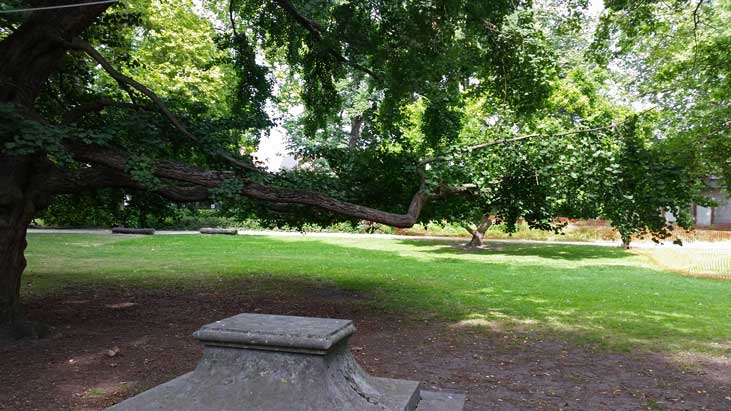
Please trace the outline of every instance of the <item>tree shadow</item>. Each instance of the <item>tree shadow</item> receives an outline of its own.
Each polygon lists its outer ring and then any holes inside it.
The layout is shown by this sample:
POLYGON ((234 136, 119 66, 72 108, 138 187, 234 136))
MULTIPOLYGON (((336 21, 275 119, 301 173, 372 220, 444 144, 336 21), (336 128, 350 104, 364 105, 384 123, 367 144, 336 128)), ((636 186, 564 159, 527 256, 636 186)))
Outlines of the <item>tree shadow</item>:
MULTIPOLYGON (((443 387, 468 393, 478 410, 499 407, 506 389, 515 389, 515 396, 526 397, 520 387, 494 387, 490 381, 520 379, 534 373, 531 384, 543 388, 565 384, 569 388, 550 398, 531 390, 533 398, 550 403, 557 398, 578 398, 572 387, 609 379, 623 383, 650 369, 655 370, 633 386, 659 396, 669 388, 653 385, 660 366, 672 377, 677 369, 658 360, 636 362, 638 355, 615 352, 646 348, 660 352, 670 343, 692 343, 695 348, 731 339, 731 331, 716 332, 726 324, 718 319, 720 309, 728 313, 731 284, 692 279, 631 264, 600 263, 593 252, 585 257, 536 259, 543 245, 497 244, 506 249, 466 255, 445 243, 392 241, 376 245, 362 240, 290 239, 260 237, 233 238, 141 239, 109 246, 102 254, 98 248, 82 247, 57 251, 73 255, 57 265, 44 264, 54 256, 32 253, 30 271, 49 278, 58 273, 51 293, 24 301, 32 318, 58 326, 55 338, 14 345, 0 354, 0 362, 15 370, 23 370, 42 386, 50 380, 67 379, 73 384, 58 385, 54 395, 32 397, 46 404, 61 397, 68 398, 109 381, 140 380, 134 391, 156 385, 190 369, 197 359, 199 347, 188 335, 201 325, 240 312, 253 312, 355 319, 360 332, 356 344, 365 352, 364 363, 379 370, 378 375, 457 382, 443 387), (125 263, 143 271, 123 277, 109 268, 125 263), (120 344, 124 361, 104 355, 105 349, 120 344), (60 288, 75 277, 83 279, 85 286, 60 288), (395 340, 409 342, 400 350, 393 349, 395 340), (78 367, 102 372, 86 374, 75 371, 78 367), (436 324, 441 328, 433 334, 422 334, 436 324), (89 256, 98 256, 92 265, 82 262, 89 256), (150 360, 143 374, 135 367, 150 360), (214 260, 197 260, 206 254, 215 254, 214 260), (373 350, 374 344, 384 344, 382 351, 373 350), (598 345, 615 351, 594 350, 598 345), (124 248, 124 254, 109 251, 124 248), (417 352, 406 359, 406 351, 417 352), (181 260, 186 252, 194 255, 181 260), (90 375, 89 381, 77 376, 90 375)), ((728 384, 723 364, 715 374, 692 377, 689 394, 713 384, 728 384)), ((690 378, 686 370, 677 370, 679 388, 690 378)), ((566 247, 569 252, 582 251, 576 246, 549 247, 548 255, 566 247)), ((587 394, 581 401, 589 401, 606 389, 602 386, 587 394)), ((17 383, 8 392, 26 392, 28 384, 17 383)), ((81 397, 85 405, 98 405, 93 398, 81 397)), ((115 398, 132 394, 125 390, 115 398)))
POLYGON ((629 258, 634 255, 619 247, 611 247, 591 245, 579 245, 527 243, 516 243, 485 241, 485 246, 478 248, 466 247, 464 243, 456 243, 452 241, 434 240, 398 240, 401 244, 423 248, 432 248, 423 252, 438 254, 479 254, 517 256, 533 256, 543 258, 569 260, 576 261, 590 259, 616 259, 629 258))
MULTIPOLYGON (((517 409, 543 409, 549 405, 561 406, 578 398, 584 409, 604 409, 611 406, 624 409, 645 409, 649 397, 672 409, 671 398, 683 395, 685 409, 722 409, 729 388, 728 362, 696 361, 684 368, 662 354, 622 353, 596 349, 599 338, 579 340, 579 331, 567 330, 547 335, 539 330, 495 328, 479 314, 467 314, 462 321, 416 318, 397 310, 384 311, 370 296, 349 292, 335 282, 315 278, 290 280, 266 275, 243 279, 228 279, 224 285, 196 290, 174 288, 165 290, 140 287, 67 290, 30 301, 29 314, 58 325, 53 339, 14 342, 0 350, 0 360, 9 376, 23 375, 25 378, 6 378, 0 399, 13 409, 41 408, 50 403, 98 410, 191 370, 200 357, 200 344, 189 335, 201 325, 242 312, 354 319, 358 331, 350 343, 360 364, 377 376, 439 382, 441 389, 468 394, 471 409, 500 409, 511 404, 517 409), (110 357, 105 352, 116 345, 121 355, 110 357), (607 386, 623 388, 606 397, 607 386), (138 304, 121 306, 118 301, 132 299, 138 304), (520 383, 528 378, 530 390, 520 383)), ((384 285, 383 280, 368 283, 374 290, 384 285)))

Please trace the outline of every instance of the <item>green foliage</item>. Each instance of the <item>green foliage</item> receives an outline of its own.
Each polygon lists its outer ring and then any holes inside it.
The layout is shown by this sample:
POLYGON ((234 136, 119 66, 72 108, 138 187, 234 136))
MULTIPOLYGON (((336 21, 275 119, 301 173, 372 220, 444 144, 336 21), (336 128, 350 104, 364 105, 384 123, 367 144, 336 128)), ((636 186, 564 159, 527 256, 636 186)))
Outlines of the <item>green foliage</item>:
POLYGON ((433 150, 438 150, 455 144, 462 127, 461 97, 457 89, 436 100, 429 100, 422 115, 421 131, 424 136, 424 142, 427 147, 433 150))
POLYGON ((38 151, 46 149, 50 152, 58 154, 63 151, 60 146, 59 141, 62 136, 62 131, 57 128, 51 127, 47 127, 35 121, 26 118, 18 113, 14 106, 7 104, 0 104, 0 144, 2 144, 2 151, 16 155, 22 156, 32 154, 38 151))
POLYGON ((731 2, 724 0, 716 2, 643 2, 636 5, 625 2, 613 2, 603 17, 593 49, 600 61, 627 68, 632 75, 624 81, 644 100, 651 103, 659 114, 656 133, 664 138, 677 156, 684 157, 708 175, 722 175, 726 185, 731 189, 731 150, 728 120, 731 109, 731 59, 731 2))
POLYGON ((616 177, 613 184, 605 188, 602 215, 612 221, 612 225, 618 229, 623 241, 628 244, 632 235, 643 235, 651 233, 653 240, 671 237, 672 224, 667 223, 663 211, 671 212, 676 218, 679 226, 687 229, 692 227, 693 221, 690 215, 690 204, 695 203, 704 204, 708 201, 701 196, 702 180, 696 169, 673 161, 663 144, 649 145, 648 130, 643 130, 637 119, 633 118, 623 124, 620 129, 622 139, 616 168, 616 177))
POLYGON ((116 190, 101 190, 96 192, 79 195, 61 195, 56 197, 49 207, 38 216, 43 222, 45 226, 56 227, 110 227, 116 225, 122 225, 125 219, 123 213, 124 192, 116 190))
MULTIPOLYGON (((700 180, 710 172, 731 177, 731 146, 728 132, 731 32, 725 22, 731 14, 728 1, 699 5, 688 21, 688 2, 608 2, 589 48, 591 21, 585 0, 539 3, 503 1, 443 1, 360 2, 291 0, 286 6, 275 1, 211 0, 200 4, 192 1, 134 0, 116 3, 84 35, 115 67, 154 90, 198 140, 181 136, 142 94, 121 86, 96 64, 76 53, 70 54, 48 81, 34 108, 48 123, 24 121, 12 107, 0 107, 0 133, 3 152, 22 155, 43 154, 70 167, 77 167, 64 152, 65 144, 79 142, 117 146, 130 153, 127 171, 148 189, 167 184, 153 176, 154 164, 162 159, 180 161, 209 169, 234 170, 212 153, 249 153, 274 124, 267 107, 278 106, 302 167, 268 176, 240 175, 211 190, 227 215, 242 220, 257 217, 269 225, 359 223, 305 207, 287 207, 242 199, 238 194, 246 181, 318 191, 352 202, 402 214, 420 184, 416 166, 422 159, 433 157, 425 173, 425 193, 434 194, 465 184, 472 188, 460 196, 440 198, 425 209, 421 221, 448 219, 462 224, 492 213, 511 232, 521 218, 536 229, 560 230, 556 217, 609 217, 625 238, 643 232, 662 239, 668 232, 660 210, 672 211, 683 228, 691 224, 687 212, 692 201, 702 203, 700 180), (137 108, 112 106, 65 121, 69 112, 101 98, 133 103, 137 108), (652 101, 659 109, 635 118, 631 103, 652 101), (534 134, 516 142, 499 144, 500 140, 534 134), (495 144, 479 151, 473 145, 495 144)), ((24 19, 20 17, 1 17, 8 25, 1 36, 24 19)))
POLYGON ((56 197, 49 207, 38 216, 46 226, 59 227, 112 227, 117 226, 162 228, 166 221, 174 221, 179 219, 179 207, 156 195, 141 191, 127 191, 112 189, 105 189, 93 192, 69 195, 60 195, 56 197))

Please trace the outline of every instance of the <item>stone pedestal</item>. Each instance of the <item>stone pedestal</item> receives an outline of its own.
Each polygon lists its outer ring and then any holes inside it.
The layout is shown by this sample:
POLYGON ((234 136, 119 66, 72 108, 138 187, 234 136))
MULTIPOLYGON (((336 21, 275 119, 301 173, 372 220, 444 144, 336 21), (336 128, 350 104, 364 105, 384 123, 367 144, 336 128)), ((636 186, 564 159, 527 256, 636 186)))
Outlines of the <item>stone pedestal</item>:
POLYGON ((356 329, 350 320, 344 320, 252 314, 241 314, 206 325, 194 334, 205 346, 203 357, 195 370, 113 406, 107 409, 117 411, 140 410, 228 410, 277 411, 290 410, 315 411, 462 411, 464 403, 464 395, 439 393, 420 390, 419 382, 373 377, 362 370, 350 353, 347 342, 356 329))

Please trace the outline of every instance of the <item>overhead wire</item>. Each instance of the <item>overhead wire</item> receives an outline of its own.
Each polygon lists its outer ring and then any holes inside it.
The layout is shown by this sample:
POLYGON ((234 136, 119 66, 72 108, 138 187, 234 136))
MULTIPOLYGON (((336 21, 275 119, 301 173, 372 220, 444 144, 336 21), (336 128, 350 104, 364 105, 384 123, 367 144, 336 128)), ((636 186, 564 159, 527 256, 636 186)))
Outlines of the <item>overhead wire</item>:
POLYGON ((0 14, 18 13, 49 10, 67 8, 75 7, 79 7, 102 4, 113 3, 119 2, 121 0, 100 0, 102 1, 97 1, 82 3, 67 4, 61 5, 30 8, 16 9, 0 10, 0 14))

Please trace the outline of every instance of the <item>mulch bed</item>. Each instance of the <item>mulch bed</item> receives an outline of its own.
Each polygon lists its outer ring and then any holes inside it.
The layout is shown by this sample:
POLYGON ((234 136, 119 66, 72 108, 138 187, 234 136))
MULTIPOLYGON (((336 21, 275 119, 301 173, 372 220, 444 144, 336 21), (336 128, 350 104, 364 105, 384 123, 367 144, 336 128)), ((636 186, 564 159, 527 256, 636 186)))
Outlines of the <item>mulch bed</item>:
POLYGON ((238 286, 215 290, 117 288, 88 290, 69 290, 26 301, 27 318, 53 325, 49 337, 38 340, 0 341, 0 410, 98 410, 193 369, 202 351, 191 333, 206 323, 242 312, 254 312, 354 319, 358 330, 350 345, 362 366, 373 375, 421 380, 427 387, 465 393, 468 397, 467 410, 731 410, 731 360, 695 357, 681 365, 657 353, 618 353, 570 343, 558 338, 517 331, 510 332, 460 327, 442 320, 409 318, 393 312, 380 311, 368 302, 368 296, 336 289, 309 287, 295 293, 251 294, 249 284, 242 282, 238 286))

